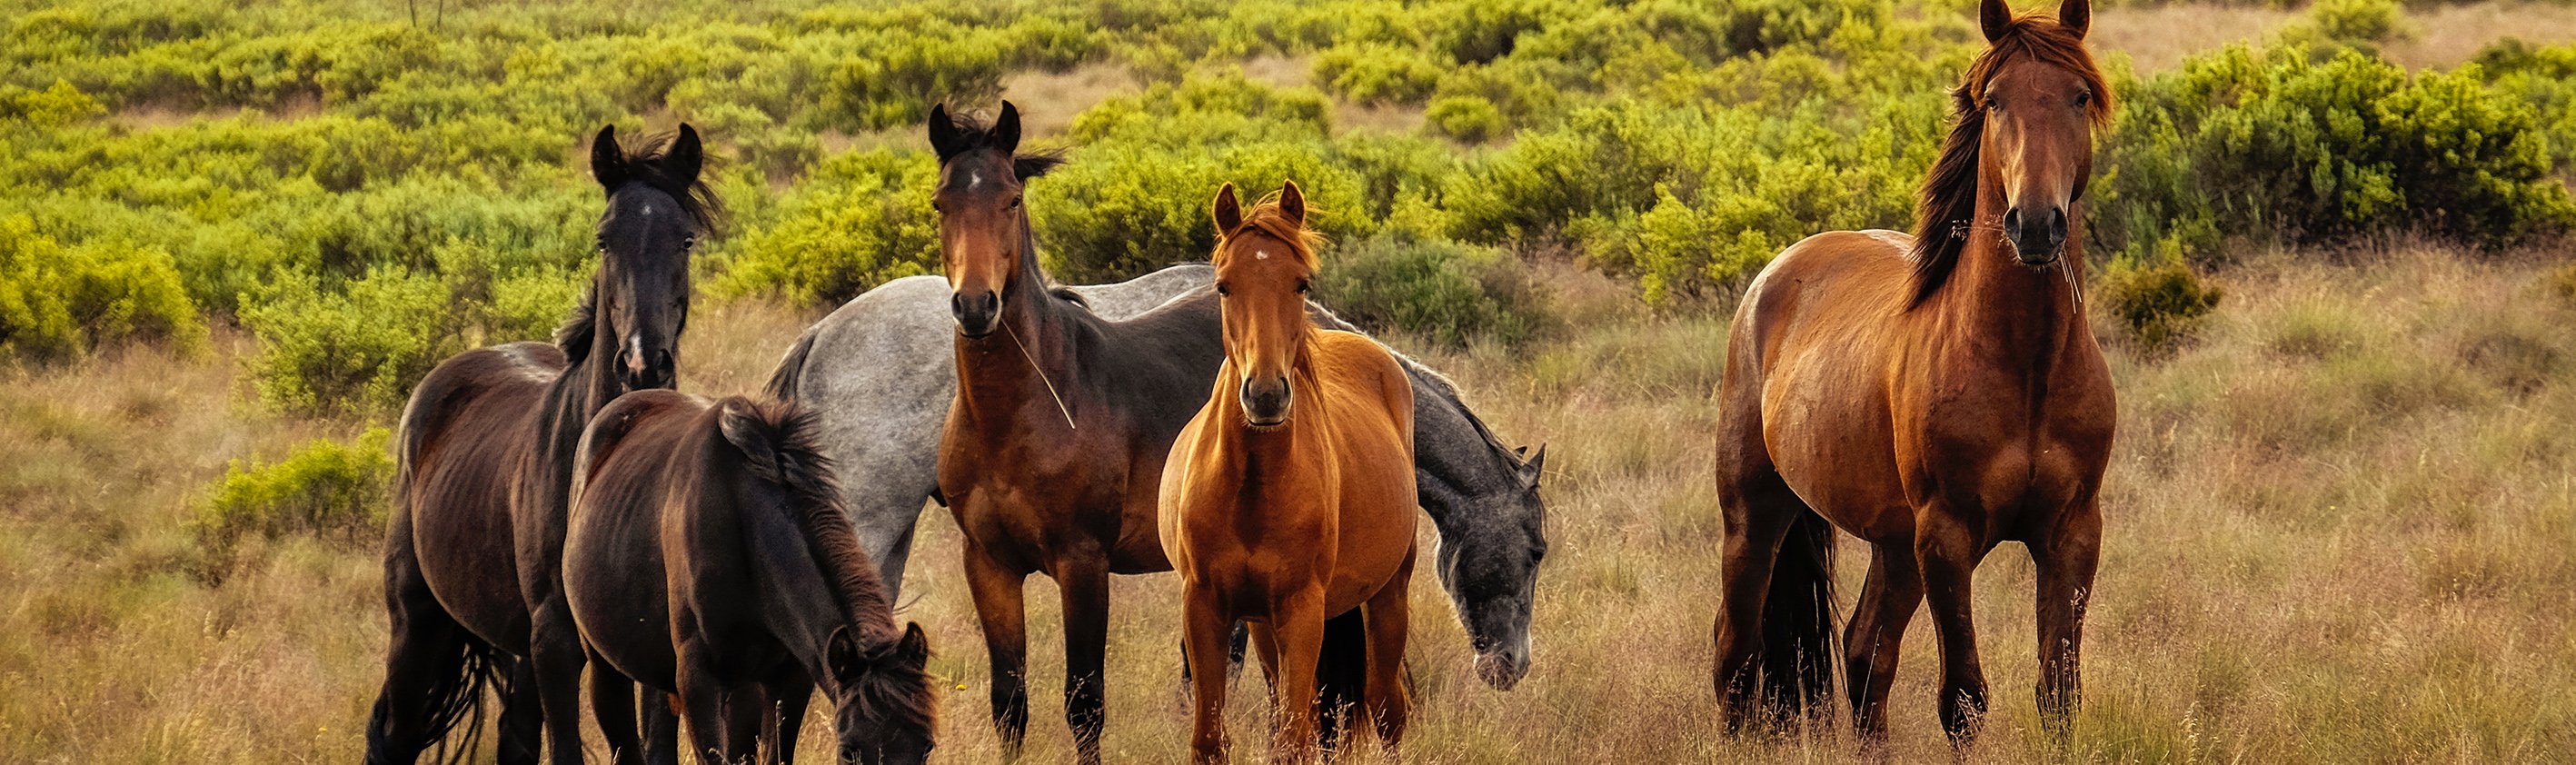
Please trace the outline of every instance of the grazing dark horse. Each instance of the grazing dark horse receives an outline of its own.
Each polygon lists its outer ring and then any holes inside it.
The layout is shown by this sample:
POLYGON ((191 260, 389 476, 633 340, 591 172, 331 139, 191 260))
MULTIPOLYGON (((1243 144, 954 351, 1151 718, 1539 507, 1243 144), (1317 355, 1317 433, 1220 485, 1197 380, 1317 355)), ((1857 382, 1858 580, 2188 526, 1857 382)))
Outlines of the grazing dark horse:
POLYGON ((681 700, 695 749, 705 763, 747 762, 765 740, 770 763, 790 762, 806 705, 818 680, 833 701, 842 763, 918 765, 932 748, 936 702, 925 667, 929 649, 918 625, 894 626, 891 600, 843 513, 827 462, 815 448, 813 420, 787 405, 734 397, 716 401, 655 389, 621 397, 598 415, 580 442, 571 525, 562 556, 564 591, 592 661, 593 705, 600 727, 622 763, 639 750, 632 685, 639 682, 681 700))
POLYGON ((676 378, 674 353, 685 322, 690 291, 688 258, 698 236, 711 229, 716 203, 698 177, 703 155, 697 134, 684 124, 675 137, 630 153, 620 148, 610 126, 593 141, 592 171, 607 193, 607 210, 598 224, 599 269, 586 297, 552 343, 522 342, 465 352, 440 364, 418 385, 402 417, 395 505, 385 549, 385 591, 392 632, 384 682, 367 731, 370 762, 407 763, 478 711, 484 688, 501 677, 504 760, 534 761, 538 721, 547 726, 555 762, 581 762, 577 701, 582 652, 555 578, 575 444, 593 413, 627 390, 671 387, 676 378))
POLYGON ((971 118, 952 121, 944 106, 933 109, 928 127, 942 170, 935 192, 945 273, 952 287, 958 389, 939 450, 939 486, 964 534, 964 568, 990 656, 993 716, 1006 750, 1016 755, 1027 723, 1024 581, 1030 573, 1044 573, 1059 584, 1065 623, 1066 711, 1082 763, 1100 762, 1110 575, 1169 571, 1156 528, 1156 489, 1173 438, 1194 413, 1223 354, 1219 337, 1195 330, 1189 313, 1169 305, 1125 321, 1106 321, 1047 289, 1021 199, 1022 183, 1057 164, 1051 156, 1015 156, 1019 130, 1017 111, 1007 104, 991 128, 971 118))
POLYGON ((2089 23, 2088 0, 2066 0, 2055 19, 2013 16, 2002 0, 1984 0, 1980 20, 1989 45, 1954 92, 1958 122, 1924 188, 1915 232, 1835 232, 1816 235, 1785 250, 1749 287, 1734 318, 1722 387, 1716 475, 1725 518, 1722 612, 1716 623, 1715 681, 1729 724, 1740 727, 1753 712, 1756 682, 1775 711, 1806 710, 1831 696, 1831 528, 1838 527, 1873 545, 1873 560, 1843 645, 1848 697, 1863 741, 1884 739, 1886 702, 1906 624, 1927 593, 1938 633, 1943 679, 1937 712, 1954 745, 1972 742, 1987 702, 1971 615, 1971 577, 1976 564, 2002 540, 2022 541, 2035 563, 2039 658, 2038 707, 2050 732, 2062 736, 2078 700, 2081 627, 2095 572, 2100 533, 2098 492, 2112 445, 2116 410, 2113 387, 2082 306, 2082 197, 2090 173, 2092 129, 2108 118, 2110 93, 2081 41, 2089 23))
POLYGON ((1401 668, 1409 620, 1409 585, 1415 554, 1412 391, 1406 372, 1391 353, 1363 335, 1313 328, 1303 300, 1318 266, 1301 191, 1291 181, 1276 198, 1244 211, 1230 183, 1219 192, 1212 211, 1221 237, 1215 256, 1226 359, 1209 399, 1174 442, 1159 484, 1162 546, 1183 579, 1184 645, 1194 685, 1193 759, 1206 764, 1226 759, 1223 713, 1229 636, 1237 624, 1249 622, 1277 704, 1273 762, 1311 762, 1317 752, 1317 666, 1328 616, 1360 609, 1369 656, 1361 710, 1390 750, 1401 740, 1409 712, 1401 668))

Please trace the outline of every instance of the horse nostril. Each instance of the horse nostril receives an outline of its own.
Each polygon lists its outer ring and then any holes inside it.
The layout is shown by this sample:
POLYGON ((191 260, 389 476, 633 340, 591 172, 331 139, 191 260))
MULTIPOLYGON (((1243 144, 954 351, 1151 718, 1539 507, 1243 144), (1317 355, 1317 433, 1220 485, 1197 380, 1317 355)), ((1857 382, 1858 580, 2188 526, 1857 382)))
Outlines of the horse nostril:
POLYGON ((2004 233, 2007 239, 2018 244, 2022 236, 2021 223, 2021 214, 2018 208, 2007 210, 2002 221, 2004 233))
POLYGON ((2052 216, 2050 230, 2050 241, 2052 246, 2063 243, 2067 239, 2069 231, 2069 218, 2063 209, 2052 210, 2052 216))

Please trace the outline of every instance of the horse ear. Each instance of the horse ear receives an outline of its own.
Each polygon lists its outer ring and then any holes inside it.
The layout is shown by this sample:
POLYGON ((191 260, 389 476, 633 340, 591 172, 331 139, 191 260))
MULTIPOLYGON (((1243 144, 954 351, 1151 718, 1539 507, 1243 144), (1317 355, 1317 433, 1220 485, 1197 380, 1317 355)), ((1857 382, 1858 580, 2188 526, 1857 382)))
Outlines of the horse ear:
POLYGON ((594 139, 591 154, 591 164, 595 179, 606 189, 612 192, 624 185, 628 179, 623 152, 616 139, 613 125, 604 126, 594 139))
POLYGON ((1015 106, 1010 101, 1004 101, 1000 115, 990 129, 991 143, 996 149, 1006 155, 1015 154, 1021 135, 1021 121, 1015 106))
POLYGON ((927 119, 928 136, 938 160, 944 164, 966 149, 966 141, 959 132, 944 103, 934 105, 927 119))
POLYGON ((855 636, 847 626, 836 626, 826 642, 826 657, 827 669, 837 678, 847 678, 855 675, 865 667, 862 649, 858 646, 855 636))
POLYGON ((1229 182, 1223 185, 1213 201, 1213 214, 1217 232, 1221 235, 1229 234, 1242 225, 1243 220, 1241 207, 1233 185, 1229 182))
POLYGON ((1284 183, 1281 193, 1280 206, 1283 215, 1300 228, 1304 227, 1307 214, 1306 200, 1302 192, 1292 179, 1284 183))
POLYGON ((1980 22, 1983 33, 1989 43, 1995 42, 2002 38, 2011 25, 2012 19, 2012 12, 2005 0, 1981 0, 1980 22))
POLYGON ((1525 463, 1525 470, 1528 475, 1530 485, 1535 488, 1543 475, 1543 468, 1546 452, 1546 446, 1543 442, 1533 453, 1529 455, 1525 463))
POLYGON ((906 631, 896 646, 897 656, 907 662, 926 662, 930 655, 930 651, 926 635, 918 623, 907 623, 906 631))
POLYGON ((2089 30, 2090 14, 2090 0, 2063 0, 2058 12, 2058 20, 2060 25, 2072 32, 2078 39, 2082 39, 2089 30))
POLYGON ((703 148, 699 135, 690 124, 682 123, 679 128, 678 134, 661 161, 664 175, 677 181, 684 187, 695 183, 704 163, 703 148))

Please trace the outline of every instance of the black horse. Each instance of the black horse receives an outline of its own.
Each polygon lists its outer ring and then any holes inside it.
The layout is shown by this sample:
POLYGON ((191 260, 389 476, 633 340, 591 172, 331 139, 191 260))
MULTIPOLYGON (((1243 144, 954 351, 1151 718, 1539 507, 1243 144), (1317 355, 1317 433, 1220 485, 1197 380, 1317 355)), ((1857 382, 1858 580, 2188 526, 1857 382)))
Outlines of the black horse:
POLYGON ((552 343, 522 342, 469 351, 442 362, 417 387, 402 416, 395 503, 385 549, 385 591, 392 632, 383 685, 367 729, 369 763, 409 763, 468 719, 479 730, 484 689, 497 685, 501 693, 501 760, 532 763, 538 756, 538 726, 552 732, 554 762, 580 762, 578 688, 585 655, 562 595, 559 566, 575 446, 591 416, 623 392, 674 386, 676 349, 689 306, 689 253, 718 216, 717 200, 699 179, 703 153, 696 131, 683 124, 674 138, 655 139, 631 153, 618 145, 613 126, 601 130, 592 146, 592 173, 607 193, 607 209, 598 222, 599 268, 587 295, 552 343))

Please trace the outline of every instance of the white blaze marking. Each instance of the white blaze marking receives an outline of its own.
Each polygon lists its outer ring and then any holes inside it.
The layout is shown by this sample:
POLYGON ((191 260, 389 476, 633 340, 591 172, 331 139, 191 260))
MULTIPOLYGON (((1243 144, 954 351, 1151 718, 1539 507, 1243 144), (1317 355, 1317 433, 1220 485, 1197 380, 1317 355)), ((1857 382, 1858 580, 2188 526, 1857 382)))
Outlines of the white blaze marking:
POLYGON ((1256 250, 1256 259, 1265 260, 1270 257, 1270 253, 1265 250, 1256 250))
POLYGON ((653 207, 648 203, 641 208, 641 214, 646 217, 653 215, 654 211, 653 207))
POLYGON ((970 189, 980 185, 982 181, 979 171, 969 171, 968 185, 970 189))

